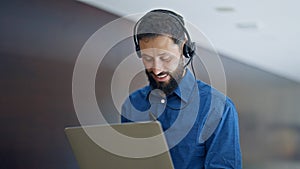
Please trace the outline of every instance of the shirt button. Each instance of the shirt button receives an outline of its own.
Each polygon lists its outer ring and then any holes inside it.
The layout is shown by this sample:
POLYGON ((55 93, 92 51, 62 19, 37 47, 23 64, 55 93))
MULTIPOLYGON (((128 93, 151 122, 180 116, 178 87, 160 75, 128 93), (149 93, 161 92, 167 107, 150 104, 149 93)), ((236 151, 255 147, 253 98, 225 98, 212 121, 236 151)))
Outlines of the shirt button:
POLYGON ((161 103, 164 104, 165 103, 165 99, 161 99, 161 103))

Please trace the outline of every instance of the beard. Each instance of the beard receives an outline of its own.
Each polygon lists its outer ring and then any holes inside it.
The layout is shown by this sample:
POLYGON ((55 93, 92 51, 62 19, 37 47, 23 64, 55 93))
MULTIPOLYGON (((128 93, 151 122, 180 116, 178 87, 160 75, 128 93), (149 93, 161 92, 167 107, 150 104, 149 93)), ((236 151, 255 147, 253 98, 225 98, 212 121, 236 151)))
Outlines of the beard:
POLYGON ((180 82, 182 80, 185 67, 184 68, 184 63, 183 59, 180 59, 179 63, 176 69, 172 72, 162 72, 159 74, 166 74, 170 76, 170 77, 169 81, 165 82, 158 82, 154 79, 153 75, 155 74, 151 71, 145 70, 149 81, 149 83, 152 89, 158 89, 163 91, 166 95, 170 95, 178 86, 178 85, 180 82))

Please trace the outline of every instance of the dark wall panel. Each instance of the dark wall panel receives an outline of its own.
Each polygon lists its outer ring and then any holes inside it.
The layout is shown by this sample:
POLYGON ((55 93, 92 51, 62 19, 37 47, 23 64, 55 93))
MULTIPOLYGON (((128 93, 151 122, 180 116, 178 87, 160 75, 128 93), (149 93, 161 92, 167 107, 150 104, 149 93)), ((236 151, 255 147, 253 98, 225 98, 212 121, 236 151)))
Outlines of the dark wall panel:
POLYGON ((7 169, 39 168, 48 169, 58 168, 65 169, 74 169, 78 167, 64 132, 64 127, 79 125, 73 105, 72 96, 72 75, 75 62, 81 48, 89 37, 104 24, 116 18, 115 16, 78 2, 70 1, 8 1, 1 2, 0 11, 0 106, 0 164, 0 168, 7 169))

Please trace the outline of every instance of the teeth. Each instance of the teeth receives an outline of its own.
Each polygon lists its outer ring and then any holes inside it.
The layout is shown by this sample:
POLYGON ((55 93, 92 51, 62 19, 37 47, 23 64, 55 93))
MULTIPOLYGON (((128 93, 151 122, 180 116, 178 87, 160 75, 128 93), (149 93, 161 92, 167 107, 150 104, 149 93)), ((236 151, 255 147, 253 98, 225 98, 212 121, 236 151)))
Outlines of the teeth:
POLYGON ((160 78, 163 78, 167 76, 167 74, 164 74, 156 77, 160 78))

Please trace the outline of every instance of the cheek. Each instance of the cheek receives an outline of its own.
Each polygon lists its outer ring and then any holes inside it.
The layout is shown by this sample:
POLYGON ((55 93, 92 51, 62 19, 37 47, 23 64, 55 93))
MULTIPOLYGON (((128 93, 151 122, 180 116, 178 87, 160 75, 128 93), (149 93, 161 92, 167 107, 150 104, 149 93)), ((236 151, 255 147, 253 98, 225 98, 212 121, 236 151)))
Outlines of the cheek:
POLYGON ((144 62, 143 60, 143 64, 145 68, 145 69, 149 70, 150 69, 153 67, 151 63, 147 62, 144 62))
POLYGON ((166 65, 166 67, 168 70, 168 71, 172 72, 176 70, 178 67, 180 59, 175 59, 177 60, 174 60, 170 62, 166 65))

